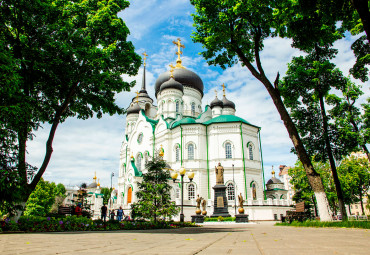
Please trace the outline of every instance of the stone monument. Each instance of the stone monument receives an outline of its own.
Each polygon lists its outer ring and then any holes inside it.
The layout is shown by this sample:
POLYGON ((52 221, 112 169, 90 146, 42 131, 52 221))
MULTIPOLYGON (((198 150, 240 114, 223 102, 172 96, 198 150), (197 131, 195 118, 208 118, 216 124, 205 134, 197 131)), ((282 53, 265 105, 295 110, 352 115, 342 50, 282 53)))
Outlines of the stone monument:
POLYGON ((224 178, 223 173, 224 175, 224 169, 221 165, 221 163, 218 163, 218 166, 215 167, 216 181, 216 185, 213 187, 214 191, 214 211, 211 217, 217 217, 221 216, 224 217, 229 217, 231 216, 228 211, 228 203, 226 195, 226 187, 224 184, 224 178))
POLYGON ((198 193, 196 201, 197 202, 196 211, 195 210, 196 214, 197 215, 193 215, 191 216, 192 218, 192 222, 199 223, 203 223, 204 221, 204 217, 205 216, 201 215, 200 203, 201 205, 202 200, 205 201, 201 196, 200 198, 198 193))
POLYGON ((241 192, 239 196, 238 194, 239 207, 238 210, 239 214, 235 215, 236 219, 235 218, 236 223, 243 223, 248 222, 248 215, 243 213, 245 212, 244 211, 243 204, 245 200, 244 200, 242 195, 241 192))

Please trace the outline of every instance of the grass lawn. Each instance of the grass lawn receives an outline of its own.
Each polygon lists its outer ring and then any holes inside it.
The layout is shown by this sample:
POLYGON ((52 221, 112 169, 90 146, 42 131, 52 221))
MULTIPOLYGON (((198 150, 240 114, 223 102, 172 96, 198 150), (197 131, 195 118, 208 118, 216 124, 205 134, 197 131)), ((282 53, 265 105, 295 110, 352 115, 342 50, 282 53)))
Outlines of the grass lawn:
POLYGON ((274 225, 279 226, 285 226, 304 227, 326 227, 347 228, 355 228, 370 229, 370 221, 342 221, 324 222, 313 220, 312 221, 308 221, 300 222, 294 221, 290 224, 291 223, 277 223, 274 225))

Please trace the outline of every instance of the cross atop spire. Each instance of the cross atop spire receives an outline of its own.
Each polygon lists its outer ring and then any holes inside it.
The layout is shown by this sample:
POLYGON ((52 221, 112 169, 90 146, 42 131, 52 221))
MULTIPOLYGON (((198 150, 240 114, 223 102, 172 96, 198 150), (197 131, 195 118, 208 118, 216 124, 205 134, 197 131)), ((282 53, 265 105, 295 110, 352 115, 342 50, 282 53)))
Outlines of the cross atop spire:
POLYGON ((224 83, 222 84, 223 90, 223 96, 225 96, 225 87, 224 83))
POLYGON ((148 55, 147 55, 145 51, 144 53, 141 54, 144 55, 144 59, 143 57, 144 61, 144 66, 146 66, 146 60, 148 55))
POLYGON ((184 53, 181 50, 181 48, 185 48, 186 47, 182 44, 181 43, 181 39, 179 38, 178 37, 177 41, 173 41, 173 45, 174 44, 176 45, 178 49, 176 53, 176 55, 178 55, 176 67, 180 68, 184 68, 181 63, 182 62, 180 56, 180 55, 184 53))
POLYGON ((215 94, 215 95, 217 99, 217 89, 214 90, 215 94))

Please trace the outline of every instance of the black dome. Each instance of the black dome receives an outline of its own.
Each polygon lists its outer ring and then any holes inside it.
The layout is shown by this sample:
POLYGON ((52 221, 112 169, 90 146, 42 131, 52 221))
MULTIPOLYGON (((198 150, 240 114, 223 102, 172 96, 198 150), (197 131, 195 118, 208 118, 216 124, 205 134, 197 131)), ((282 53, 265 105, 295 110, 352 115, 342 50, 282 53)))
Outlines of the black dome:
POLYGON ((162 90, 167 89, 171 88, 181 90, 182 93, 183 91, 183 85, 179 82, 175 80, 175 79, 171 77, 169 80, 163 83, 162 84, 160 87, 160 91, 164 91, 162 90))
POLYGON ((127 115, 136 113, 136 114, 140 112, 141 108, 136 102, 135 104, 127 109, 127 115))
POLYGON ((232 101, 228 100, 224 95, 223 98, 222 102, 224 107, 227 108, 225 107, 229 108, 233 108, 235 111, 235 105, 232 101))
POLYGON ((223 106, 223 102, 216 97, 211 103, 210 105, 211 109, 216 106, 224 107, 223 106))
POLYGON ((280 180, 274 177, 273 177, 269 180, 268 180, 267 184, 278 184, 282 183, 280 180))
MULTIPOLYGON (((199 91, 203 97, 203 90, 204 88, 203 83, 200 77, 195 73, 187 69, 181 68, 175 68, 173 72, 173 74, 177 82, 181 83, 184 86, 190 87, 195 89, 199 91)), ((157 98, 157 95, 160 90, 160 88, 162 84, 170 79, 170 71, 161 74, 156 81, 155 86, 155 95, 157 98)))
POLYGON ((89 188, 97 188, 97 183, 94 182, 90 184, 86 187, 89 188))

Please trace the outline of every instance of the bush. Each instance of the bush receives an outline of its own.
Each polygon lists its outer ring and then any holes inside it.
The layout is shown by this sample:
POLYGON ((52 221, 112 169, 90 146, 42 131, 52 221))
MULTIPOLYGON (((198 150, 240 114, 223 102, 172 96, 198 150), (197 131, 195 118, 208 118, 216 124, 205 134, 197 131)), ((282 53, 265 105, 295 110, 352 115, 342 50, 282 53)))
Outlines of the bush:
POLYGON ((212 217, 214 218, 209 217, 205 217, 204 219, 205 223, 206 221, 210 222, 223 221, 235 221, 235 217, 225 217, 219 216, 218 218, 212 217))
POLYGON ((23 216, 16 222, 8 220, 0 222, 0 231, 14 231, 37 232, 51 232, 74 231, 88 231, 111 230, 132 230, 155 229, 175 228, 186 227, 196 227, 195 223, 185 223, 162 221, 153 222, 149 221, 142 221, 138 222, 130 221, 126 221, 120 222, 116 220, 110 220, 106 222, 99 220, 92 220, 85 217, 69 216, 61 218, 34 216, 23 216))
POLYGON ((281 226, 287 226, 306 227, 328 227, 349 228, 357 228, 370 229, 370 221, 338 221, 328 222, 312 220, 306 220, 308 221, 300 222, 294 221, 290 224, 286 222, 284 223, 277 223, 274 225, 281 226))

